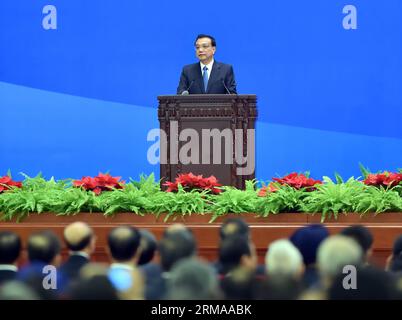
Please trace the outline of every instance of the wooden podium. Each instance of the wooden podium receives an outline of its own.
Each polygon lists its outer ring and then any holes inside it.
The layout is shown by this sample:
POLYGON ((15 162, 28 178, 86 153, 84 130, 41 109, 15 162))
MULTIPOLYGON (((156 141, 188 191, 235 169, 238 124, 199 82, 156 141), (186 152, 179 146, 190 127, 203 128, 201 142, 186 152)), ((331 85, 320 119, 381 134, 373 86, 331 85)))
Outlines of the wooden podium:
POLYGON ((159 103, 158 112, 161 133, 160 154, 161 163, 160 168, 161 185, 166 181, 174 181, 178 174, 191 172, 195 174, 202 174, 205 178, 213 174, 221 184, 233 186, 244 190, 246 180, 255 179, 255 121, 257 117, 256 95, 213 95, 201 94, 199 95, 178 95, 158 96, 159 103))

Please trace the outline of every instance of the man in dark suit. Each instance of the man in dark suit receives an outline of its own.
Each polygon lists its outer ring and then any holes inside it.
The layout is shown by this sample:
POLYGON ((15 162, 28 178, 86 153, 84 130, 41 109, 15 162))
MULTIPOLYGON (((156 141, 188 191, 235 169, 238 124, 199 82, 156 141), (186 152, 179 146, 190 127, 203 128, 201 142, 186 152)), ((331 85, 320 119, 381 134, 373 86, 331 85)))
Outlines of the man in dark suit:
POLYGON ((184 66, 181 75, 179 85, 177 89, 177 94, 235 94, 237 93, 234 73, 232 65, 221 63, 214 60, 214 56, 216 49, 216 41, 212 36, 201 34, 196 37, 195 45, 196 55, 200 62, 184 66))
POLYGON ((21 248, 21 241, 19 236, 13 232, 7 231, 2 231, 0 234, 0 284, 7 281, 14 280, 17 274, 17 260, 20 254, 21 248))
POLYGON ((65 277, 60 272, 54 273, 53 268, 59 267, 61 260, 61 244, 57 235, 52 230, 44 230, 42 231, 35 232, 29 236, 27 243, 27 250, 29 263, 20 269, 18 273, 17 279, 28 285, 38 294, 40 299, 47 300, 57 299, 66 287, 65 277), (46 288, 45 284, 51 286, 46 288), (46 278, 49 274, 50 278, 46 278))
POLYGON ((68 249, 70 255, 67 261, 61 266, 60 270, 66 278, 68 282, 76 281, 79 277, 79 273, 82 267, 89 263, 91 254, 95 251, 96 236, 90 226, 83 222, 74 222, 66 227, 64 231, 64 239, 68 249))

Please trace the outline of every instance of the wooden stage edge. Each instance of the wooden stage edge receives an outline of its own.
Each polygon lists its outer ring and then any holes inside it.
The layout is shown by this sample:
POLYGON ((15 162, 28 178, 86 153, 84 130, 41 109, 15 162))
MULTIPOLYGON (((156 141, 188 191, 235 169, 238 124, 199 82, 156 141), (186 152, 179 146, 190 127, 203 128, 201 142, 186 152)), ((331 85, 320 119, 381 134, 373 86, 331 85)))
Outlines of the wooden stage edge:
MULTIPOLYGON (((216 259, 219 239, 218 231, 223 221, 230 217, 242 217, 249 223, 252 233, 252 238, 256 246, 260 263, 262 263, 269 243, 277 239, 289 237, 297 228, 310 224, 320 223, 321 214, 289 213, 272 214, 267 217, 259 217, 253 213, 241 214, 227 214, 210 223, 212 215, 208 214, 177 215, 164 222, 165 215, 160 215, 158 219, 154 214, 137 215, 133 213, 118 213, 113 216, 105 216, 101 213, 81 213, 70 216, 64 216, 51 213, 43 213, 41 214, 31 214, 20 222, 12 221, 0 221, 0 230, 8 230, 16 232, 20 235, 25 243, 30 233, 37 231, 51 229, 58 235, 62 236, 64 227, 73 221, 83 221, 91 225, 97 236, 97 246, 93 257, 93 261, 109 261, 106 250, 107 242, 107 235, 112 228, 122 225, 131 225, 150 230, 159 239, 166 228, 173 223, 183 223, 193 230, 198 242, 198 255, 211 261, 216 259)), ((349 225, 360 224, 366 226, 372 233, 374 238, 372 263, 384 267, 386 259, 391 252, 394 240, 402 233, 402 213, 393 213, 367 214, 361 217, 359 213, 339 214, 337 219, 328 219, 323 223, 329 230, 331 234, 337 233, 349 225)), ((63 256, 67 253, 63 248, 63 256)))

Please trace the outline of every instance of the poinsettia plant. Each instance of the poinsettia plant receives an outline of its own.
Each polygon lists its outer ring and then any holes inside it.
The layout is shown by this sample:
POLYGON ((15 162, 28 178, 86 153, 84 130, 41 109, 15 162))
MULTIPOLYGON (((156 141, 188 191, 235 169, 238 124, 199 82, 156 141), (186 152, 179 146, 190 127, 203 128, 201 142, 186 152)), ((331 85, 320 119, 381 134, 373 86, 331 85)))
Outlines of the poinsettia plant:
POLYGON ((287 185, 297 190, 304 189, 307 191, 312 191, 316 190, 315 185, 324 183, 320 180, 316 180, 308 177, 302 173, 297 173, 295 172, 281 178, 273 178, 271 183, 267 186, 265 186, 259 190, 258 195, 260 196, 264 196, 268 193, 275 192, 282 186, 287 185))
POLYGON ((201 190, 206 190, 211 192, 215 194, 219 194, 222 190, 219 187, 223 185, 219 184, 217 179, 214 175, 207 178, 205 178, 201 175, 195 175, 192 173, 188 173, 184 174, 179 174, 177 178, 176 178, 174 182, 167 182, 163 185, 168 187, 166 191, 169 192, 178 192, 178 186, 181 185, 185 191, 198 190, 203 191, 201 190))
POLYGON ((0 177, 0 193, 2 193, 4 191, 12 189, 14 187, 18 188, 22 188, 22 183, 20 182, 13 181, 11 177, 9 176, 2 176, 4 177, 0 177))
POLYGON ((277 191, 279 187, 274 185, 276 184, 272 182, 269 185, 265 186, 264 186, 259 190, 258 195, 259 196, 264 197, 268 194, 266 193, 272 193, 277 191))
POLYGON ((402 185, 402 173, 396 173, 385 171, 383 173, 371 174, 373 173, 368 174, 364 180, 363 179, 363 184, 380 187, 378 186, 389 187, 394 187, 400 185, 402 185))
POLYGON ((82 178, 81 180, 73 180, 73 186, 82 188, 86 190, 94 191, 93 192, 98 195, 104 191, 110 191, 116 189, 121 189, 124 187, 125 181, 120 181, 122 177, 113 177, 109 174, 105 174, 99 173, 98 176, 94 177, 87 176, 82 178))

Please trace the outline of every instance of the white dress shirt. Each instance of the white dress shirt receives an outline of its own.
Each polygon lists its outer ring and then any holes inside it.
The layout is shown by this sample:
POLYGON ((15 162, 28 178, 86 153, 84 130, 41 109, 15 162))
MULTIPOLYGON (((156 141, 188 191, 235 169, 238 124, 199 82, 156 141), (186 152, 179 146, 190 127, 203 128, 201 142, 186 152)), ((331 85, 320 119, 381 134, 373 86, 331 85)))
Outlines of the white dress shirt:
POLYGON ((207 66, 208 70, 208 80, 209 80, 211 73, 214 61, 214 59, 212 59, 212 60, 209 64, 205 65, 202 62, 200 62, 201 72, 202 76, 204 71, 204 66, 207 66))

